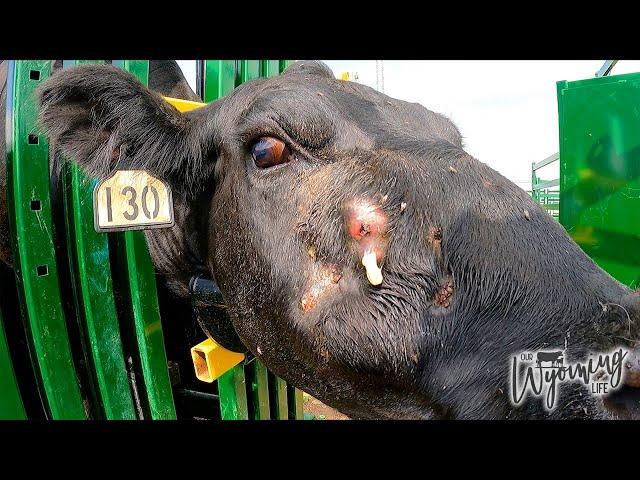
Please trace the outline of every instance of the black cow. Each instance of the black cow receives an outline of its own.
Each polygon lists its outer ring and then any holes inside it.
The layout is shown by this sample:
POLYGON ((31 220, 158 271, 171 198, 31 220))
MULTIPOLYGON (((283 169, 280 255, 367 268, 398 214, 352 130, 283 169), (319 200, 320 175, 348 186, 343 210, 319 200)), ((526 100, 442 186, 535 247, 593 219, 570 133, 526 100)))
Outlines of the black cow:
POLYGON ((507 396, 509 358, 516 352, 538 350, 548 345, 566 345, 566 353, 576 359, 617 346, 634 347, 639 336, 640 296, 610 277, 590 260, 559 225, 520 188, 465 152, 458 129, 447 118, 417 105, 390 98, 363 85, 337 80, 323 63, 297 61, 280 77, 253 80, 205 108, 181 114, 125 72, 109 66, 82 66, 58 72, 40 86, 40 122, 55 143, 94 176, 105 177, 116 168, 144 168, 172 184, 176 207, 176 227, 145 233, 157 270, 170 277, 176 295, 186 295, 186 283, 194 272, 206 269, 215 278, 226 300, 233 326, 246 346, 278 375, 353 418, 614 418, 627 410, 608 411, 600 398, 589 395, 576 383, 564 386, 557 409, 547 414, 538 399, 521 408, 513 408, 507 396))
POLYGON ((540 367, 542 362, 551 362, 551 366, 559 366, 563 361, 563 351, 558 351, 554 352, 538 352, 536 358, 536 363, 540 367))

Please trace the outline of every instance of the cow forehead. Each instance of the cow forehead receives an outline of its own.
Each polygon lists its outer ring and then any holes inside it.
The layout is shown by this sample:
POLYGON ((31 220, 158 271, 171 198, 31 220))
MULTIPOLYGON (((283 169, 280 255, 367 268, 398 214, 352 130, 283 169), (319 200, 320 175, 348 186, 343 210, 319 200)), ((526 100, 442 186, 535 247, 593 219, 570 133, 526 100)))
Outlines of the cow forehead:
POLYGON ((429 113, 424 107, 392 98, 366 86, 323 76, 297 74, 265 79, 258 79, 240 86, 230 100, 229 111, 238 124, 246 120, 259 122, 262 116, 274 119, 284 126, 312 131, 317 135, 335 135, 341 133, 353 133, 357 130, 366 134, 370 137, 383 137, 391 131, 415 137, 423 137, 429 126, 424 122, 429 113))

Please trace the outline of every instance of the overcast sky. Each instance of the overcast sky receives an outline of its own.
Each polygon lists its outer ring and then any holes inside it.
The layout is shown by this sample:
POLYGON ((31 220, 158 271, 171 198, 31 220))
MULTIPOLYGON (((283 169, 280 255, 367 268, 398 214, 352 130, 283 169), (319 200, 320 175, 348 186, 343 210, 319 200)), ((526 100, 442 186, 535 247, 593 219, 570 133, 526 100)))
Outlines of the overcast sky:
MULTIPOLYGON (((446 115, 458 126, 464 138, 465 148, 469 153, 498 171, 525 189, 530 189, 531 165, 558 151, 558 123, 556 89, 556 81, 592 78, 605 60, 581 61, 475 61, 384 61, 384 93, 392 97, 421 104, 429 109, 446 115)), ((345 71, 358 73, 358 82, 376 88, 376 61, 341 61, 325 60, 337 77, 345 71)), ((640 61, 620 61, 613 69, 612 74, 640 72, 640 61)), ((195 62, 179 61, 190 83, 195 85, 195 62)), ((541 172, 544 179, 558 178, 557 162, 541 172)))

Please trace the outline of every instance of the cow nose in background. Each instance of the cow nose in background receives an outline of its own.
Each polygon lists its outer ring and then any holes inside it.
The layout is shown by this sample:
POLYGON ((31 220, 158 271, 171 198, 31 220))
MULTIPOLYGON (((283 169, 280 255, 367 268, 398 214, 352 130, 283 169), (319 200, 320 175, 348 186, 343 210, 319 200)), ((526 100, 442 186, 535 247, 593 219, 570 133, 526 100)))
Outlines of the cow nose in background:
POLYGON ((345 204, 344 213, 345 226, 360 261, 365 269, 367 278, 371 285, 380 285, 383 280, 382 270, 381 266, 385 255, 388 243, 388 217, 379 203, 367 198, 352 199, 345 204))

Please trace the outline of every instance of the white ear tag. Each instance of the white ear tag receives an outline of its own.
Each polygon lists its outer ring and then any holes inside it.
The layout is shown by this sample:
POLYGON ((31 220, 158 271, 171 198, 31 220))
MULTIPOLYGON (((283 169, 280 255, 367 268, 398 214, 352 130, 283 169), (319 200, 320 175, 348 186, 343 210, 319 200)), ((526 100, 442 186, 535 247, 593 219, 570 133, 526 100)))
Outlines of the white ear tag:
POLYGON ((171 189, 167 183, 151 175, 144 170, 120 170, 115 172, 113 176, 97 184, 93 193, 94 217, 94 226, 96 231, 103 232, 160 228, 167 228, 174 225, 174 214, 171 189))

